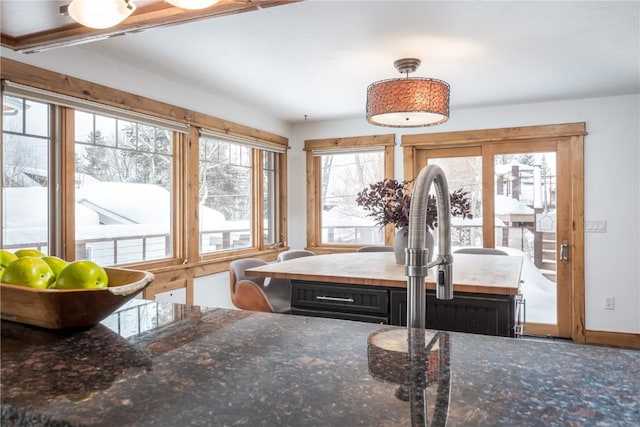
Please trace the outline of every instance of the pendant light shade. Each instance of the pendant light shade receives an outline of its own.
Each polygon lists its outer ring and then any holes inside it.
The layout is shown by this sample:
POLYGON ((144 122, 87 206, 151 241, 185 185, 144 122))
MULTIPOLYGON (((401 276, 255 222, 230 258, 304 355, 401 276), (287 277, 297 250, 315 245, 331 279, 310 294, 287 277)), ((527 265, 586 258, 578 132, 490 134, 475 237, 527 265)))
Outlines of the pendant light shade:
POLYGON ((366 109, 368 122, 376 125, 394 127, 420 127, 441 124, 449 119, 449 101, 450 93, 449 86, 445 81, 429 78, 409 78, 407 73, 415 71, 421 60, 410 58, 395 61, 394 65, 402 73, 406 73, 408 78, 400 79, 389 79, 372 83, 367 90, 367 102, 366 109))
POLYGON ((213 5, 220 0, 167 0, 167 2, 179 8, 186 9, 202 9, 213 5))
POLYGON ((92 28, 99 29, 109 28, 118 24, 131 15, 136 8, 135 4, 130 0, 74 0, 67 6, 67 12, 74 20, 82 25, 92 28))

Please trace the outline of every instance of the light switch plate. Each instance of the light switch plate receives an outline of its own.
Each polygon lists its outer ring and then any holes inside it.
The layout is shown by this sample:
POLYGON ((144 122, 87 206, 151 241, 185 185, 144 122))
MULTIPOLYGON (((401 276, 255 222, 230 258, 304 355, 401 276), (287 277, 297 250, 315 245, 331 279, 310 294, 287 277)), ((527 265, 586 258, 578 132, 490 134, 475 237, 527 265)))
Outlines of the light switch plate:
POLYGON ((585 221, 585 230, 586 232, 597 233, 606 233, 607 224, 606 220, 592 220, 588 221, 585 221))
POLYGON ((604 308, 607 310, 614 310, 615 308, 615 301, 613 296, 607 296, 605 297, 605 301, 604 308))

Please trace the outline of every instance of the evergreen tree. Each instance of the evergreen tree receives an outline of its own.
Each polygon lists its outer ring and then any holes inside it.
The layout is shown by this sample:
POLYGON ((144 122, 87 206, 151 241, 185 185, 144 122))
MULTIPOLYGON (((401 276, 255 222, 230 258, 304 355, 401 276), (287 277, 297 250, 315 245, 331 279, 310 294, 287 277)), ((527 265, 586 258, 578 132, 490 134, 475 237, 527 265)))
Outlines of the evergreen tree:
POLYGON ((250 149, 242 147, 232 160, 232 145, 226 142, 206 140, 202 144, 200 154, 201 174, 201 180, 204 184, 201 188, 201 202, 206 206, 221 212, 227 220, 250 220, 251 180, 251 172, 250 161, 243 161, 243 157, 250 149))
POLYGON ((87 136, 87 142, 76 148, 76 171, 93 177, 101 181, 111 181, 113 177, 110 168, 109 156, 105 147, 105 138, 99 130, 91 133, 87 136))
POLYGON ((101 181, 139 183, 145 183, 158 185, 170 191, 172 163, 171 150, 171 137, 169 131, 161 130, 152 126, 140 125, 128 122, 119 122, 125 124, 121 129, 119 136, 117 147, 115 141, 107 141, 100 131, 92 132, 87 136, 87 141, 77 147, 76 162, 76 171, 90 175, 101 181))

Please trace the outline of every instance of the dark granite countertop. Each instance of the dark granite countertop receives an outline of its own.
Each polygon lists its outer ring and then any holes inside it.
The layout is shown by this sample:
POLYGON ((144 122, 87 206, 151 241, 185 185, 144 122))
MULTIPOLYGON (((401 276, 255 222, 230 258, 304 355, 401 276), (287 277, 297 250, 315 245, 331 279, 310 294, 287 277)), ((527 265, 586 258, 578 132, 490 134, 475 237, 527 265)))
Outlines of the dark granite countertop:
POLYGON ((53 332, 8 322, 1 322, 1 426, 25 425, 178 426, 406 426, 422 424, 425 413, 430 425, 469 426, 529 426, 546 425, 579 426, 640 426, 640 351, 581 345, 562 341, 541 341, 430 331, 417 338, 419 353, 410 352, 411 363, 405 364, 406 354, 393 346, 406 342, 407 329, 349 321, 196 307, 134 300, 96 327, 81 331, 53 332))

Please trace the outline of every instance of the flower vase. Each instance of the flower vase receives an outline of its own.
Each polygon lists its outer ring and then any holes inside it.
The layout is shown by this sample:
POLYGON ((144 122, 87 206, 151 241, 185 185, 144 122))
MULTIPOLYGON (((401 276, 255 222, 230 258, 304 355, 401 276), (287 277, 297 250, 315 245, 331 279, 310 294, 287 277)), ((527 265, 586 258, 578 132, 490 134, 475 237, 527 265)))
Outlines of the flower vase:
POLYGON ((405 226, 397 230, 394 239, 394 251, 396 263, 403 265, 405 264, 405 250, 408 246, 408 226, 405 226))
MULTIPOLYGON (((396 231, 394 239, 394 253, 397 264, 406 265, 406 255, 405 250, 408 246, 408 226, 404 226, 396 231)), ((428 251, 428 262, 431 262, 433 258, 434 246, 434 238, 431 232, 426 230, 425 247, 428 251)))

